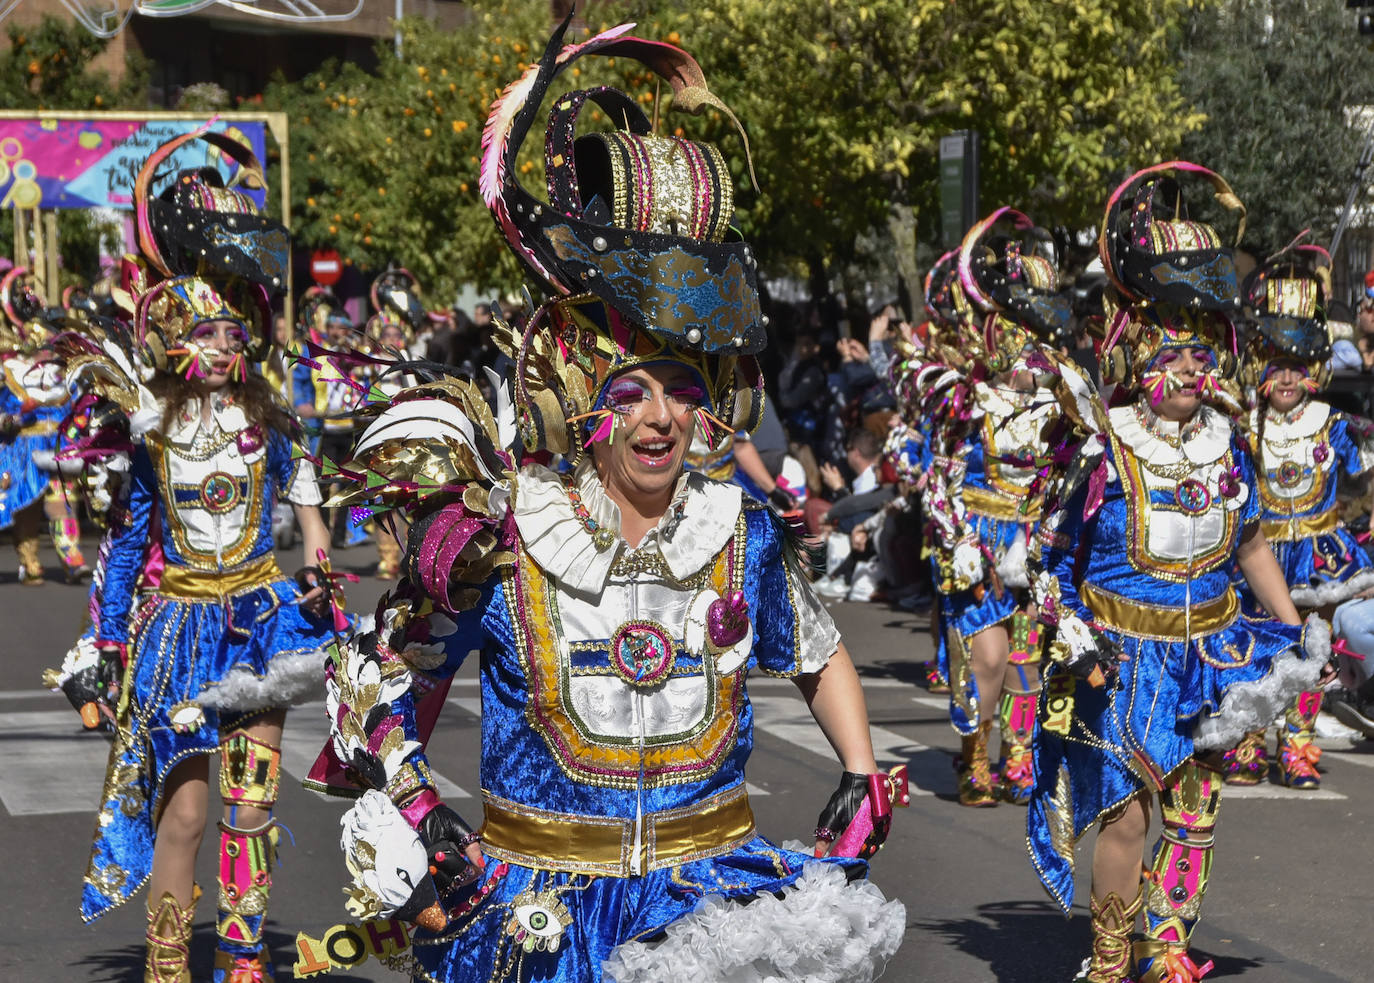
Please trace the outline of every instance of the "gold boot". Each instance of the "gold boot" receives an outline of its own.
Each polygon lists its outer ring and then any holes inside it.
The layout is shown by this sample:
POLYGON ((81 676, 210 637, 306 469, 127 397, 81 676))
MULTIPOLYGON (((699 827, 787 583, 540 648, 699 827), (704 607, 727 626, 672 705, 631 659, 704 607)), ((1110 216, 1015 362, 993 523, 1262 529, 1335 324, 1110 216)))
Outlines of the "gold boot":
POLYGON ((1142 903, 1142 895, 1139 890, 1131 902, 1127 903, 1114 892, 1110 892, 1100 903, 1096 895, 1090 896, 1090 907, 1093 936, 1092 954, 1085 969, 1074 983, 1121 983, 1132 979, 1132 948, 1131 937, 1142 903))
POLYGON ((994 807, 997 803, 988 754, 988 743, 992 722, 986 721, 979 725, 975 733, 962 739, 961 758, 958 770, 959 784, 959 800, 961 805, 975 807, 994 807))
POLYGON ((195 906, 202 893, 199 885, 193 885, 192 901, 184 908, 180 907, 171 892, 166 892, 155 906, 150 902, 148 909, 147 948, 144 983, 190 983, 189 948, 195 906))

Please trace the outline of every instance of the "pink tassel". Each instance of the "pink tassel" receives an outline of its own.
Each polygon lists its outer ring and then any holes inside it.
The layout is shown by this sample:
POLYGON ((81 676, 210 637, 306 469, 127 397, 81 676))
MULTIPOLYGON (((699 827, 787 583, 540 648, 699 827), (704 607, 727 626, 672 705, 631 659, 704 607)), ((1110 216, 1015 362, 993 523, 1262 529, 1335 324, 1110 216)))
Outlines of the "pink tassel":
POLYGON ((604 440, 609 440, 613 442, 615 419, 615 414, 609 410, 598 411, 602 414, 601 421, 583 446, 588 447, 597 442, 604 440))

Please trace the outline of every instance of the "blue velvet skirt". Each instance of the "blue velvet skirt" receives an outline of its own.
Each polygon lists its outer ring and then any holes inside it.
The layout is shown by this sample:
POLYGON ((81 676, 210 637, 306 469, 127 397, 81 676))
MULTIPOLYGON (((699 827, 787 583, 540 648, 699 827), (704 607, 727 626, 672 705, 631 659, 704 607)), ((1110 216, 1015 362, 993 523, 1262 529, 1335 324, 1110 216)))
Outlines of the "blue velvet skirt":
POLYGON ((16 514, 42 498, 52 474, 42 470, 34 463, 33 454, 35 450, 51 451, 55 444, 55 434, 29 435, 19 434, 12 440, 0 444, 0 529, 8 528, 13 522, 16 514))
POLYGON ((1374 584, 1374 562, 1352 534, 1342 526, 1330 532, 1291 542, 1271 542, 1271 547, 1294 596, 1294 601, 1301 607, 1315 607, 1342 602, 1374 584))
MULTIPOLYGON (((451 907, 472 896, 484 881, 490 889, 485 899, 435 937, 417 929, 411 951, 420 965, 415 979, 454 983, 492 979, 544 983, 602 983, 604 963, 619 945, 658 937, 668 926, 693 912, 708 895, 743 901, 762 893, 777 892, 799 880, 810 856, 774 846, 767 838, 758 837, 729 854, 635 877, 621 878, 536 870, 510 863, 488 856, 484 878, 449 900, 451 907), (541 936, 534 914, 542 910, 545 915, 541 936), (548 951, 554 934, 558 934, 557 948, 548 951)), ((862 878, 869 865, 858 859, 824 860, 862 878)))
POLYGON ((119 715, 120 725, 108 766, 93 850, 83 893, 82 916, 87 922, 130 898, 150 874, 154 839, 164 783, 173 766, 192 756, 214 754, 222 734, 263 711, 307 699, 323 691, 325 649, 332 637, 329 619, 314 619, 294 603, 301 595, 295 582, 284 578, 232 596, 227 602, 167 597, 156 593, 142 597, 130 630, 129 661, 119 715))
MULTIPOLYGON (((1048 890, 1067 912, 1073 901, 1073 844, 1087 829, 1141 791, 1154 792, 1165 786, 1167 777, 1199 750, 1224 750, 1234 745, 1247 731, 1268 725, 1293 697, 1316 684, 1330 640, 1310 641, 1311 628, 1243 615, 1229 627, 1185 644, 1115 635, 1130 659, 1122 664, 1118 688, 1094 688, 1082 680, 1076 680, 1070 733, 1066 736, 1038 725, 1034 742, 1035 787, 1027 818, 1031 862, 1048 890), (1319 654, 1309 658, 1309 647, 1319 654)), ((1053 703, 1054 678, 1067 670, 1052 664, 1045 675, 1046 703, 1053 703)))
MULTIPOLYGON (((941 641, 937 653, 941 672, 950 683, 950 717, 953 728, 964 737, 976 731, 983 713, 979 706, 977 684, 968 661, 968 648, 974 635, 1008 621, 1019 607, 1017 591, 1006 587, 1000 596, 989 586, 985 586, 980 600, 972 589, 942 595, 940 601, 941 641)), ((1023 524, 980 515, 973 516, 980 542, 1000 561, 1016 539, 1025 535, 1023 524)), ((989 709, 990 719, 996 716, 996 707, 989 709)))

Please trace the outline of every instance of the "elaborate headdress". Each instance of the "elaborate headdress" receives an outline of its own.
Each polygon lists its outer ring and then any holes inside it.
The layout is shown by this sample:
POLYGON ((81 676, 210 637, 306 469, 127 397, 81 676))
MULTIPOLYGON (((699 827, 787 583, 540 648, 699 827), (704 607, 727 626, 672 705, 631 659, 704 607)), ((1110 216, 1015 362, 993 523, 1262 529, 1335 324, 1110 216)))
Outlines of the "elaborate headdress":
POLYGON ((1239 213, 1236 241, 1243 234, 1245 209, 1224 178, 1201 166, 1183 161, 1172 161, 1141 170, 1122 183, 1109 199, 1098 241, 1099 253, 1109 284, 1104 296, 1106 337, 1100 352, 1103 382, 1137 387, 1159 352, 1168 347, 1207 347, 1217 356, 1217 375, 1225 382, 1234 374, 1237 351, 1233 316, 1239 309, 1240 299, 1232 253, 1212 226, 1190 219, 1179 181, 1185 177, 1201 177, 1212 185, 1216 199, 1225 209, 1239 213))
POLYGON ((238 321, 248 331, 249 346, 244 356, 251 360, 263 357, 270 341, 268 294, 285 288, 290 237, 284 226, 259 214, 253 199, 237 188, 265 189, 263 169, 249 148, 223 134, 201 129, 177 137, 155 149, 138 173, 133 192, 138 239, 143 262, 126 260, 122 279, 123 295, 131 303, 135 339, 144 347, 155 369, 188 366, 193 373, 199 361, 184 348, 192 329, 203 321, 223 319, 238 321), (197 139, 210 143, 238 167, 230 188, 214 166, 179 171, 168 184, 157 168, 184 144, 197 139))
POLYGON ((1022 212, 1003 206, 976 224, 967 233, 960 248, 958 263, 959 282, 977 314, 981 355, 992 372, 1008 370, 1033 336, 1048 341, 1064 332, 1072 316, 1070 301, 1060 290, 1056 262, 1044 247, 1049 237, 1022 212))
POLYGON ((327 287, 311 286, 303 295, 297 307, 297 318, 300 331, 315 343, 323 343, 330 323, 346 323, 351 331, 353 324, 342 302, 327 287))
POLYGON ((53 326, 49 319, 49 311, 38 291, 37 278, 24 266, 13 266, 0 277, 0 311, 3 311, 4 324, 0 326, 0 348, 34 349, 44 344, 53 335, 53 326))
POLYGON ((516 401, 525 447, 566 453, 581 446, 576 423, 602 412, 601 395, 612 374, 635 365, 667 361, 688 365, 701 377, 709 402, 700 419, 711 442, 722 417, 736 428, 753 426, 761 408, 757 369, 751 356, 766 345, 752 250, 729 225, 734 210, 731 179, 718 150, 711 145, 653 134, 650 123, 631 96, 609 86, 570 92, 555 99, 545 141, 548 201, 532 195, 519 181, 516 157, 552 81, 578 58, 591 53, 637 60, 672 85, 675 107, 696 111, 708 105, 734 117, 708 89, 700 67, 688 54, 671 45, 628 36, 625 24, 582 43, 563 46, 567 20, 553 34, 543 56, 494 103, 483 134, 482 195, 514 253, 553 298, 533 313, 521 337, 497 336, 516 362, 516 401), (598 105, 619 128, 575 138, 577 119, 588 100, 598 105))
POLYGON ((428 317, 422 302, 419 282, 411 272, 402 267, 384 272, 374 279, 370 289, 370 297, 376 312, 367 322, 366 333, 375 341, 380 341, 382 331, 389 326, 396 326, 402 331, 408 344, 413 340, 415 333, 428 317))
POLYGON ((1246 346, 1246 370, 1255 385, 1262 384, 1269 364, 1279 358, 1293 359, 1304 364, 1315 388, 1321 388, 1328 379, 1331 347, 1327 326, 1326 308, 1330 290, 1331 255, 1322 247, 1303 242, 1309 231, 1305 231, 1292 242, 1258 266, 1245 279, 1242 290, 1245 313, 1254 330, 1246 346))

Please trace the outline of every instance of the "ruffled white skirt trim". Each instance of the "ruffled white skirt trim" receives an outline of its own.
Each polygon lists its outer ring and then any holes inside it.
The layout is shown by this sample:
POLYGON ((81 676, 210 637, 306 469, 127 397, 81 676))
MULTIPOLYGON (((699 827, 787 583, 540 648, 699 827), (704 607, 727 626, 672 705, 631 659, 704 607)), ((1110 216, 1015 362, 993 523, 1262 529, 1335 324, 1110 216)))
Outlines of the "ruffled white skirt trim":
POLYGON ((1331 656, 1330 626, 1315 614, 1309 616, 1302 636, 1307 655, 1305 659, 1295 652, 1288 652, 1275 659, 1270 673, 1257 681, 1236 684, 1227 689, 1218 712, 1199 721, 1193 736, 1195 748, 1199 750, 1223 750, 1231 748, 1248 732, 1267 728, 1294 697, 1303 692, 1314 690, 1323 667, 1331 656))
POLYGON ((849 882, 839 866, 808 862, 801 877, 779 897, 762 893, 744 905, 716 895, 707 896, 694 912, 667 926, 665 939, 656 943, 630 942, 617 947, 602 965, 606 979, 615 983, 662 983, 668 979, 697 983, 867 983, 877 978, 900 944, 905 930, 906 909, 898 900, 887 900, 880 889, 867 880, 849 882))
POLYGON ((1330 581, 1314 586, 1298 586, 1290 589, 1290 595, 1295 605, 1304 608, 1322 607, 1326 605, 1340 603, 1353 597, 1359 593, 1374 586, 1374 570, 1363 570, 1344 581, 1330 581))
POLYGON ((235 667, 217 682, 207 685, 195 699, 203 707, 241 711, 283 706, 324 698, 325 654, 321 649, 275 656, 268 665, 266 674, 261 677, 245 666, 235 667))

